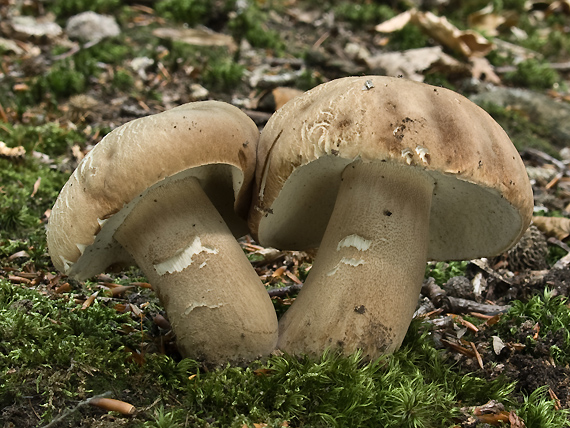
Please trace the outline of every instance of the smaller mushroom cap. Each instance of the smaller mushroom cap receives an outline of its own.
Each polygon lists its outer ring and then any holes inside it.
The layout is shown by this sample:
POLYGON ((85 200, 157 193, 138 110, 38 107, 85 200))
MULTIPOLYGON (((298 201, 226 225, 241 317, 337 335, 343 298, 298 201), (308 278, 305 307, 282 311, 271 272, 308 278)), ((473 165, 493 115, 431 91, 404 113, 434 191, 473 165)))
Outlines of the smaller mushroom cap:
POLYGON ((426 171, 435 182, 430 215, 428 258, 432 260, 462 260, 502 253, 520 238, 530 222, 533 206, 532 191, 524 165, 516 149, 503 129, 482 109, 461 95, 449 90, 403 79, 380 76, 365 76, 338 79, 318 86, 289 102, 273 115, 262 132, 259 144, 256 187, 249 223, 253 234, 263 244, 285 249, 301 249, 319 246, 334 206, 344 168, 355 160, 366 162, 389 162, 426 171))
POLYGON ((151 188, 171 179, 192 176, 197 177, 206 193, 236 237, 247 233, 247 224, 244 219, 251 200, 250 185, 254 175, 256 147, 259 136, 258 129, 251 119, 236 107, 219 101, 206 101, 186 104, 158 114, 134 120, 113 130, 94 147, 81 162, 62 190, 52 210, 47 230, 47 239, 50 255, 56 269, 81 280, 97 274, 116 264, 121 265, 133 263, 132 258, 113 237, 116 230, 139 199, 151 188))

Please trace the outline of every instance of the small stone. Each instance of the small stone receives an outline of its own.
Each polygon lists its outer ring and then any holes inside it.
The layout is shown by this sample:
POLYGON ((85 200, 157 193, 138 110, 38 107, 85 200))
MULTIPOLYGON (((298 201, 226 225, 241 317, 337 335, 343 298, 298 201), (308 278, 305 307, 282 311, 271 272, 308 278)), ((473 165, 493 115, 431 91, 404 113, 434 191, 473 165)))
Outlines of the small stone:
POLYGON ((119 35, 121 31, 114 17, 110 16, 102 15, 89 11, 78 14, 72 17, 67 21, 66 30, 67 33, 70 38, 75 38, 85 42, 95 43, 105 38, 112 37, 119 35))

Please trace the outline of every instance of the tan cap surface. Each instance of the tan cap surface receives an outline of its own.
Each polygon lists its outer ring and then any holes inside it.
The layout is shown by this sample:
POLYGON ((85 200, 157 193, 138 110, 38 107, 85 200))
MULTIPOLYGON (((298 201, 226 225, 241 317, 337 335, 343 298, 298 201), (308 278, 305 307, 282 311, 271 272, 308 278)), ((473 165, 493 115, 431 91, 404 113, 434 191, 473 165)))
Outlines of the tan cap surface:
POLYGON ((47 231, 47 238, 50 255, 56 268, 65 273, 81 279, 100 273, 113 264, 132 263, 131 257, 113 237, 114 232, 146 190, 172 177, 195 176, 234 234, 247 234, 245 221, 240 218, 245 216, 250 203, 249 184, 254 176, 255 154, 259 132, 252 120, 237 108, 226 103, 214 101, 205 101, 186 104, 162 113, 134 120, 112 131, 85 157, 62 190, 52 210, 47 231))
POLYGON ((402 79, 379 76, 342 78, 323 84, 292 100, 273 115, 262 132, 259 144, 254 198, 249 221, 251 231, 262 244, 289 249, 318 247, 335 203, 343 169, 354 160, 392 162, 426 170, 435 181, 430 218, 429 259, 436 260, 467 259, 498 254, 518 240, 530 222, 533 205, 532 190, 519 154, 502 128, 482 109, 464 97, 450 90, 402 79))

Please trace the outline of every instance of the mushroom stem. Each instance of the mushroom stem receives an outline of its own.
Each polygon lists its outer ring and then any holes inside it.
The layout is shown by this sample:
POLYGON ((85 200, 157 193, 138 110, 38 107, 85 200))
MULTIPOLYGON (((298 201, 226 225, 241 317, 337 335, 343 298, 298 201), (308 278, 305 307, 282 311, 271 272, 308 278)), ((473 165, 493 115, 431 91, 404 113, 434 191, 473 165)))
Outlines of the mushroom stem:
POLYGON ((288 353, 320 354, 327 348, 337 349, 347 355, 361 348, 364 357, 372 359, 395 350, 401 345, 417 304, 425 271, 429 236, 428 230, 431 200, 434 187, 433 179, 422 169, 381 162, 369 163, 355 161, 345 168, 333 212, 311 271, 296 300, 280 321, 278 348, 288 353))
POLYGON ((224 221, 203 190, 198 179, 188 176, 151 189, 131 211, 114 236, 134 258, 149 280, 164 306, 176 336, 179 349, 183 355, 206 361, 215 365, 229 361, 250 360, 270 353, 275 347, 277 339, 277 321, 273 305, 258 276, 224 221))

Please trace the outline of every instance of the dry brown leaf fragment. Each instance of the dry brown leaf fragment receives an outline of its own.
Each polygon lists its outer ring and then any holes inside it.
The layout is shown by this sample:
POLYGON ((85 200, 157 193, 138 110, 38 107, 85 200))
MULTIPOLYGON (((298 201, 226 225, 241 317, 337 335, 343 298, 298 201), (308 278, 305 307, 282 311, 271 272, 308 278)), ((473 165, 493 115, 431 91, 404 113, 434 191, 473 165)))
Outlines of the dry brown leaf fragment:
POLYGON ((483 31, 490 36, 496 36, 498 33, 497 28, 507 22, 507 17, 502 14, 498 14, 494 12, 494 8, 492 3, 489 3, 485 8, 473 13, 468 16, 468 27, 483 31))
POLYGON ((89 296, 89 298, 83 302, 81 309, 84 310, 91 306, 91 305, 95 300, 99 293, 99 291, 97 291, 95 292, 89 296))
POLYGON ((136 408, 132 404, 122 401, 114 399, 106 398, 94 398, 88 401, 92 405, 108 411, 114 411, 126 415, 130 415, 136 413, 136 408))
POLYGON ((509 423, 510 421, 511 428, 526 428, 526 426, 524 422, 515 412, 516 411, 511 410, 509 414, 509 423))
POLYGON ((71 286, 68 282, 64 282, 66 283, 62 284, 55 288, 55 293, 60 294, 62 293, 71 291, 71 286))
POLYGON ((30 255, 24 250, 22 250, 15 253, 14 253, 8 257, 8 261, 12 261, 19 258, 30 258, 30 255))
POLYGON ((483 414, 476 417, 479 422, 488 424, 494 426, 503 426, 503 422, 509 422, 509 413, 505 411, 498 414, 483 414))
POLYGON ((534 216, 532 220, 534 225, 542 232, 549 237, 554 237, 562 241, 566 239, 570 234, 570 219, 563 217, 554 217, 538 216, 534 216))
POLYGON ((494 68, 491 64, 486 58, 480 57, 471 57, 470 59, 472 76, 477 79, 497 85, 501 85, 501 80, 499 76, 495 73, 494 68))
POLYGON ((31 197, 33 198, 35 196, 39 189, 41 182, 41 177, 38 177, 38 178, 35 182, 33 186, 33 190, 30 196, 31 197))
POLYGON ((438 65, 439 68, 445 68, 444 72, 461 67, 460 63, 456 60, 443 52, 440 46, 422 48, 406 50, 401 52, 384 52, 368 57, 365 61, 368 68, 376 72, 391 76, 401 76, 408 79, 422 82, 424 78, 423 72, 433 66, 438 65))
POLYGON ((468 57, 477 56, 484 56, 494 49, 494 44, 477 32, 472 30, 460 30, 444 17, 439 17, 430 12, 423 12, 415 9, 411 9, 395 17, 376 26, 375 29, 380 32, 392 32, 403 28, 406 24, 411 23, 417 26, 428 35, 443 45, 468 57))
POLYGON ((24 156, 26 152, 25 148, 22 146, 13 147, 9 147, 2 141, 0 141, 0 157, 15 158, 19 158, 24 156))
POLYGON ((375 30, 378 32, 389 33, 394 32, 400 30, 406 26, 411 20, 412 16, 412 9, 399 14, 390 19, 387 20, 375 26, 375 30))
POLYGON ((170 28, 164 27, 153 30, 153 35, 159 38, 173 40, 175 41, 197 46, 224 46, 228 48, 230 52, 234 52, 237 48, 234 40, 231 36, 215 32, 205 28, 201 29, 191 28, 170 28))

